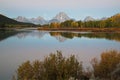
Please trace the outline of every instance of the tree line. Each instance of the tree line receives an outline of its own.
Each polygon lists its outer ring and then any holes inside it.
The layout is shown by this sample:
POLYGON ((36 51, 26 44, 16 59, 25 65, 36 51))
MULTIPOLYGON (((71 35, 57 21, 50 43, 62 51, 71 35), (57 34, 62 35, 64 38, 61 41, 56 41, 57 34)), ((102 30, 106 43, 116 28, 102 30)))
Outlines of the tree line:
POLYGON ((42 26, 46 26, 50 28, 120 28, 120 14, 117 14, 113 16, 104 20, 95 20, 83 21, 79 20, 81 21, 68 20, 64 22, 58 23, 60 22, 55 22, 48 24, 42 26))
POLYGON ((37 60, 32 62, 28 61, 25 62, 18 67, 17 72, 17 76, 15 77, 14 75, 13 78, 15 80, 48 80, 90 80, 88 79, 97 80, 120 80, 120 52, 118 52, 114 50, 110 51, 107 51, 102 53, 100 57, 102 59, 98 60, 97 58, 93 58, 91 61, 92 69, 90 68, 85 71, 83 67, 82 62, 78 61, 78 59, 74 56, 76 55, 72 55, 68 57, 64 57, 62 54, 62 52, 58 51, 56 53, 52 53, 48 56, 42 61, 37 60))

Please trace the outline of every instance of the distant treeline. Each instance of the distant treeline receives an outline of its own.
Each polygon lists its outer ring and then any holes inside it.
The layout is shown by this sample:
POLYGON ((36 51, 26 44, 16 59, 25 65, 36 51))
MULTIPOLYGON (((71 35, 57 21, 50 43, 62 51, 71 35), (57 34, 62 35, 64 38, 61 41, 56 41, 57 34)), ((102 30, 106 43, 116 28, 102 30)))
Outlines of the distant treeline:
POLYGON ((91 68, 87 68, 85 71, 82 65, 82 62, 78 61, 78 59, 73 55, 72 55, 68 57, 64 57, 60 51, 57 51, 57 53, 52 53, 48 56, 42 61, 37 60, 32 62, 28 61, 27 61, 20 65, 18 69, 17 70, 17 76, 13 76, 13 80, 120 80, 120 53, 114 50, 112 51, 107 51, 102 53, 101 55, 101 59, 99 61, 97 58, 93 58, 91 61, 92 69, 91 68))
POLYGON ((120 28, 120 14, 117 14, 113 16, 104 20, 95 20, 87 21, 83 21, 79 20, 81 21, 68 20, 64 22, 60 23, 56 22, 54 22, 50 24, 43 25, 42 27, 46 27, 45 26, 49 28, 120 28))

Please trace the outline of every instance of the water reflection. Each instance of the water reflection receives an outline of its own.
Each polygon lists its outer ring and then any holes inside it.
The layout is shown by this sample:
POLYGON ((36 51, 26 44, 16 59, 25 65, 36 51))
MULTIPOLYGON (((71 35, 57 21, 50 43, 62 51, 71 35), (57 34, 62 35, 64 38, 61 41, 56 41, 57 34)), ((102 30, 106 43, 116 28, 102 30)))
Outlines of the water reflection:
POLYGON ((2 29, 4 30, 0 30, 0 41, 1 41, 9 37, 17 34, 17 31, 10 30, 6 30, 2 29))
POLYGON ((46 34, 48 34, 48 32, 35 31, 30 31, 32 32, 21 32, 15 35, 20 39, 25 38, 28 36, 36 37, 41 38, 46 34))
POLYGON ((94 38, 104 39, 102 38, 110 40, 120 41, 120 33, 76 33, 72 32, 74 33, 66 32, 50 32, 51 37, 52 36, 57 36, 55 35, 60 36, 64 37, 62 38, 73 39, 75 37, 82 38, 80 37, 94 38))
POLYGON ((45 35, 48 34, 50 34, 50 36, 55 37, 59 42, 63 42, 67 40, 68 39, 72 39, 76 37, 81 38, 81 37, 94 38, 104 39, 111 40, 120 41, 120 33, 94 33, 90 32, 92 33, 82 32, 66 32, 68 31, 64 32, 66 31, 62 32, 57 32, 53 31, 55 32, 43 31, 36 31, 38 30, 30 31, 20 31, 6 30, 0 30, 0 41, 1 41, 11 36, 12 36, 16 35, 19 39, 26 38, 28 36, 36 37, 41 38, 45 35))

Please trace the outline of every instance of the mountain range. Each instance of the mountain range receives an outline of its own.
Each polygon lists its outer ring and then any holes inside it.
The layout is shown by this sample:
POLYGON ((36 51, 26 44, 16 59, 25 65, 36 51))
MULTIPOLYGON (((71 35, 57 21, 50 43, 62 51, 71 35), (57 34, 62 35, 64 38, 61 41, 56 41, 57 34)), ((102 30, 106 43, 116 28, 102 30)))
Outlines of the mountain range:
MULTIPOLYGON (((8 24, 16 24, 27 25, 25 24, 29 25, 30 24, 31 25, 38 24, 36 25, 41 24, 39 25, 49 24, 55 22, 59 22, 59 23, 63 22, 67 20, 72 20, 70 19, 75 20, 71 18, 66 14, 67 13, 61 12, 59 13, 50 20, 46 20, 42 17, 41 16, 34 18, 28 18, 21 16, 19 16, 16 18, 11 19, 13 18, 9 18, 1 14, 0 15, 0 25, 6 24, 10 25, 8 24)), ((109 18, 104 17, 100 19, 95 19, 90 16, 88 16, 83 20, 85 22, 90 21, 101 20, 105 20, 109 18)), ((115 14, 114 16, 116 16, 115 14)))
POLYGON ((67 14, 63 12, 58 13, 55 17, 52 18, 54 19, 49 20, 45 20, 44 18, 40 16, 36 18, 28 18, 21 16, 16 17, 18 18, 14 18, 14 20, 21 22, 25 22, 29 23, 38 24, 42 25, 54 22, 63 22, 67 20, 70 20, 71 18, 67 16, 67 14))
POLYGON ((16 18, 13 19, 20 22, 30 23, 37 24, 41 24, 42 25, 47 23, 47 21, 43 18, 39 16, 40 17, 34 18, 29 18, 31 19, 21 16, 19 16, 16 18))
MULTIPOLYGON (((39 16, 35 18, 28 18, 21 16, 16 17, 18 18, 12 18, 15 20, 21 22, 29 23, 38 24, 36 25, 41 24, 39 25, 49 24, 55 22, 59 22, 59 23, 63 22, 67 20, 72 20, 70 19, 75 20, 75 19, 70 18, 67 14, 63 12, 60 12, 50 20, 45 20, 43 17, 39 16)), ((83 21, 87 22, 88 21, 92 21, 98 20, 93 18, 91 16, 87 16, 83 21)), ((99 20, 104 20, 108 18, 104 17, 100 19, 97 19, 99 20)))

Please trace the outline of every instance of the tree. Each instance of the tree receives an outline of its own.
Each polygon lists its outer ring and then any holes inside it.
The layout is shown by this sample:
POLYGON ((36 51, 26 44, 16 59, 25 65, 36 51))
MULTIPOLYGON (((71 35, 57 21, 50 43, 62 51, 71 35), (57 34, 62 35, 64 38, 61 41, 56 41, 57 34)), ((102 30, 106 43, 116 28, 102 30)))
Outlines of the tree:
POLYGON ((95 76, 101 78, 108 78, 108 80, 111 76, 111 73, 115 70, 117 65, 120 63, 120 53, 117 53, 119 52, 112 50, 114 51, 103 52, 101 55, 101 59, 99 62, 97 58, 92 59, 92 63, 91 63, 93 67, 95 76))
POLYGON ((102 28, 105 28, 105 20, 101 20, 99 25, 101 29, 102 28))
POLYGON ((60 26, 60 24, 56 22, 52 23, 50 25, 51 28, 59 28, 60 26))
POLYGON ((61 23, 61 27, 71 27, 71 22, 72 24, 73 20, 68 20, 66 21, 61 23))
POLYGON ((74 21, 74 22, 71 23, 71 27, 76 28, 78 27, 78 23, 74 21))
POLYGON ((81 21, 77 21, 78 25, 78 27, 82 28, 83 26, 83 22, 81 21))

